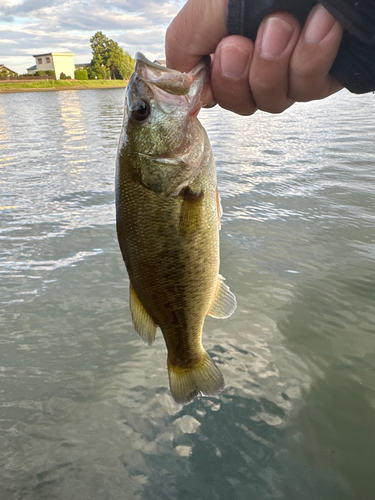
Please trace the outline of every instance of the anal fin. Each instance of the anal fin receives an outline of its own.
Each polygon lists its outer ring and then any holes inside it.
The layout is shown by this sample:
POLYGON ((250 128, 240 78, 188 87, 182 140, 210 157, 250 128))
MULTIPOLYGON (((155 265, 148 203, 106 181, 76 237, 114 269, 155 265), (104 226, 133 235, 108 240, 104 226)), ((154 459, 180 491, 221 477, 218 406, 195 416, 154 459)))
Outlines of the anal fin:
POLYGON ((224 319, 230 317, 233 313, 237 306, 237 302, 235 296, 230 290, 228 286, 224 282, 225 278, 219 274, 218 279, 217 289, 215 298, 208 313, 209 316, 220 319, 224 319))
POLYGON ((130 286, 129 292, 130 296, 130 306, 132 317, 133 324, 138 334, 142 339, 145 342, 150 345, 154 342, 156 333, 157 326, 145 309, 143 305, 136 294, 131 283, 130 286))

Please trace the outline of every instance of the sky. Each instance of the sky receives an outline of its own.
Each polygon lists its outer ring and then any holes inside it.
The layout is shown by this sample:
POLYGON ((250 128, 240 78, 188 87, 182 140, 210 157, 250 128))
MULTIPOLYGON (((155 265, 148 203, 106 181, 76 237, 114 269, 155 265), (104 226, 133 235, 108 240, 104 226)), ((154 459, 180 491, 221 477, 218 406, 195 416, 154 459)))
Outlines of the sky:
POLYGON ((75 56, 75 63, 89 63, 92 57, 90 39, 97 31, 102 31, 107 37, 116 41, 122 48, 133 56, 138 51, 143 52, 149 59, 164 58, 164 38, 166 29, 173 18, 184 4, 184 0, 24 0, 0 0, 0 63, 20 74, 26 73, 27 68, 36 64, 33 55, 51 52, 73 52, 75 56))

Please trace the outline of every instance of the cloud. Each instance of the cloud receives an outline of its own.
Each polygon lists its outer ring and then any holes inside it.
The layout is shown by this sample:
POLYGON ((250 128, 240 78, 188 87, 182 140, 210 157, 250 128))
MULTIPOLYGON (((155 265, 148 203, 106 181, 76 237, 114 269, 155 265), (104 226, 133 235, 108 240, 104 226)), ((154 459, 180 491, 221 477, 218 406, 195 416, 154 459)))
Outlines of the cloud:
POLYGON ((2 42, 0 56, 0 62, 20 73, 26 72, 26 68, 34 64, 33 54, 54 51, 67 51, 76 53, 76 62, 89 62, 91 58, 90 37, 97 31, 101 31, 117 42, 127 51, 133 55, 137 51, 143 51, 151 57, 162 57, 164 52, 164 37, 166 28, 183 4, 184 0, 13 0, 0 0, 0 38, 2 42))
POLYGON ((0 15, 0 24, 1 22, 5 23, 9 23, 14 21, 15 20, 13 16, 2 14, 4 15, 0 15))
MULTIPOLYGON (((19 15, 17 16, 27 15, 33 12, 42 10, 47 7, 52 6, 56 3, 55 0, 24 0, 24 1, 13 3, 10 5, 3 7, 5 15, 19 15)), ((3 2, 6 4, 7 2, 3 2)))
POLYGON ((25 0, 18 2, 6 0, 0 4, 0 15, 9 19, 35 19, 41 21, 49 21, 55 27, 63 27, 71 29, 82 28, 92 29, 92 27, 99 27, 110 22, 124 29, 131 27, 126 24, 130 21, 142 23, 146 26, 151 24, 156 25, 167 22, 174 16, 181 5, 181 0, 118 0, 113 2, 108 0, 25 0), (127 23, 122 26, 122 22, 127 23))

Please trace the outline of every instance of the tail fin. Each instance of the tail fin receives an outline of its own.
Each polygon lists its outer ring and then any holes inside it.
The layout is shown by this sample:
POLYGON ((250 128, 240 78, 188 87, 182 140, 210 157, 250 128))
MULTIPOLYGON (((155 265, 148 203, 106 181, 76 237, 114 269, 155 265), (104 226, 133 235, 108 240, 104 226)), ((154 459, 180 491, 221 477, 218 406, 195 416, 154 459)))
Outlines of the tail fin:
POLYGON ((168 366, 170 389, 175 402, 184 404, 189 402, 200 394, 208 396, 212 396, 217 394, 222 391, 225 385, 223 376, 222 374, 206 351, 203 351, 202 358, 199 362, 187 368, 183 368, 173 365, 168 361, 168 366))

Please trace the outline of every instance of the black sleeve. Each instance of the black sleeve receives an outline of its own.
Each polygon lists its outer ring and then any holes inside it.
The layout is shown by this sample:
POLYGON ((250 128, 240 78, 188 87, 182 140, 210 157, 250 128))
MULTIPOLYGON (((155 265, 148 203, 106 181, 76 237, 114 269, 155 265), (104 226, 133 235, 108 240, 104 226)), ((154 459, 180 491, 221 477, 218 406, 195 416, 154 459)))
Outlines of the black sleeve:
MULTIPOLYGON (((374 0, 319 0, 331 14, 342 23, 345 29, 343 39, 338 54, 330 72, 338 81, 352 92, 357 93, 363 93, 375 90, 375 4, 374 0)), ((227 25, 229 34, 239 34, 247 37, 255 41, 256 36, 259 25, 264 17, 276 11, 285 11, 294 15, 303 25, 310 11, 317 2, 316 0, 228 0, 227 25)))

